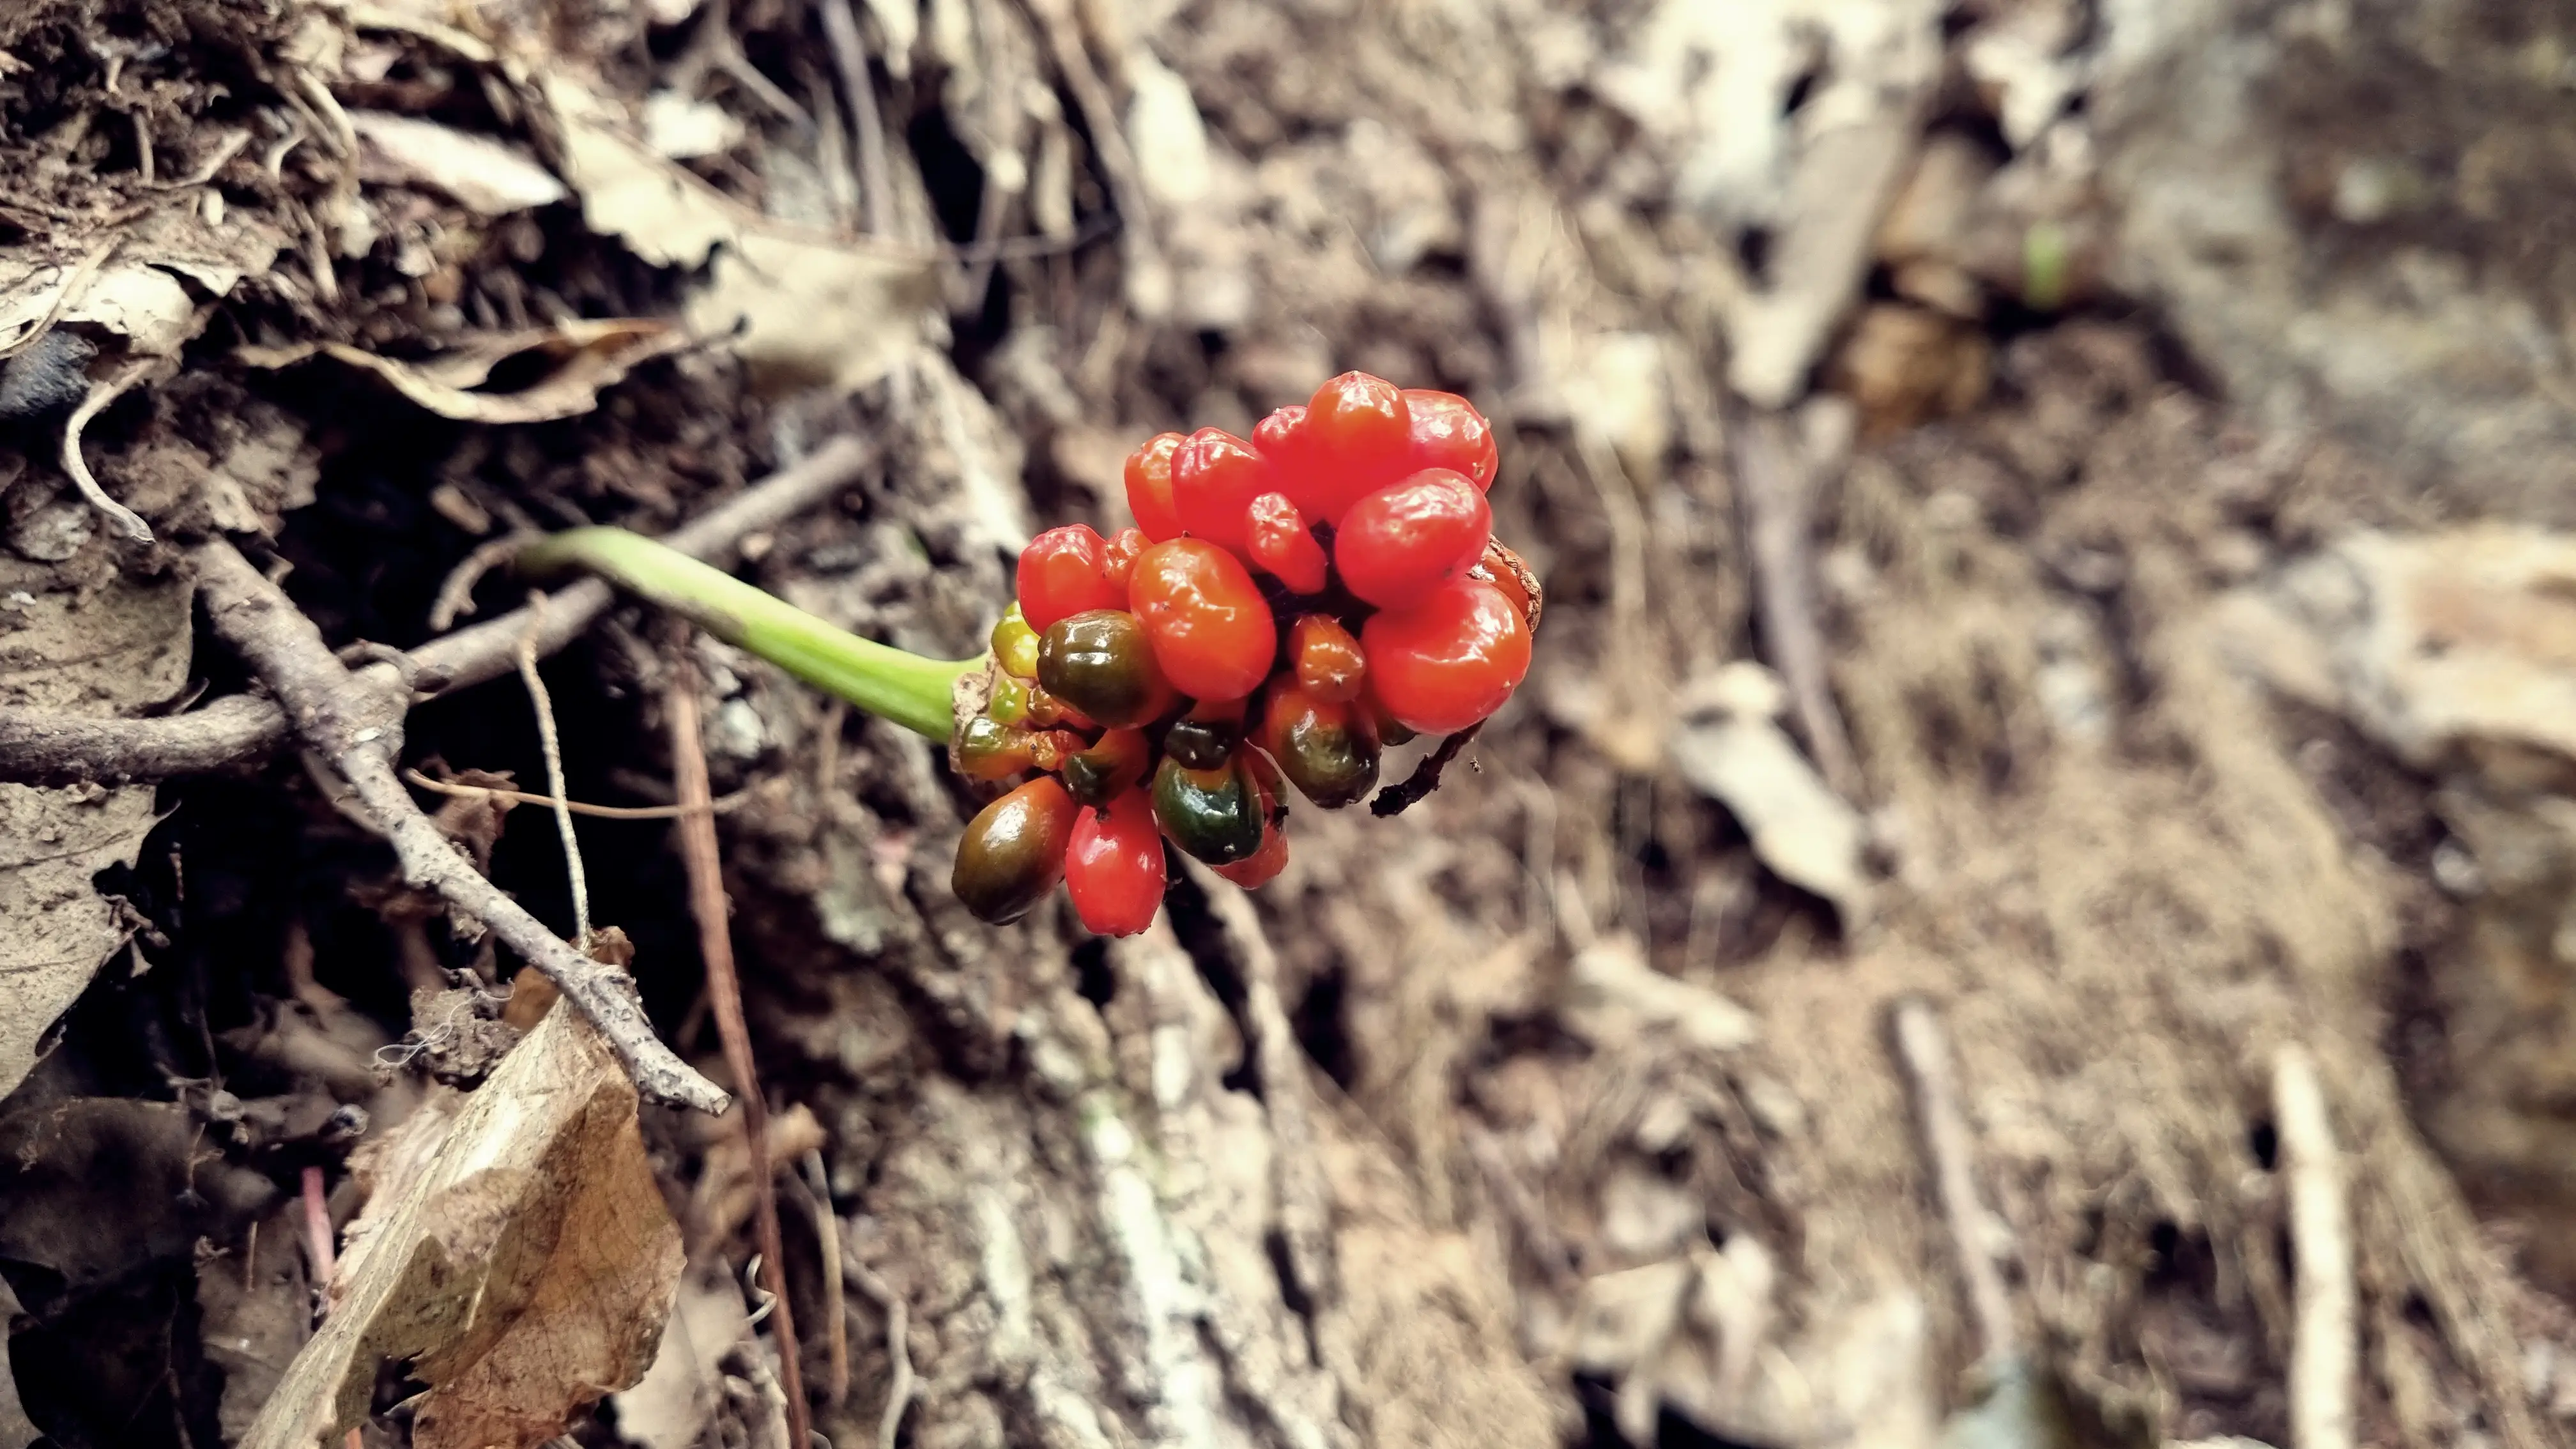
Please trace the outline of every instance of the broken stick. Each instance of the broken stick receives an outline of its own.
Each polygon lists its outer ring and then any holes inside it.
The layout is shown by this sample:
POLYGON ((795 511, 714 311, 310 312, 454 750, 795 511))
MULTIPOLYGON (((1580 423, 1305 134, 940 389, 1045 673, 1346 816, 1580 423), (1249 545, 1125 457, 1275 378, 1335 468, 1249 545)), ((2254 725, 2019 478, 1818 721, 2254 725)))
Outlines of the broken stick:
POLYGON ((2341 1164, 2314 1064, 2303 1046, 2283 1045, 2274 1059, 2273 1092, 2278 1138, 2287 1178, 2295 1275, 2295 1331, 2288 1381, 2291 1449, 2352 1449, 2358 1345, 2352 1251, 2341 1164))
POLYGON ((726 1093, 689 1067, 655 1036, 630 976, 580 954, 475 870, 414 802, 395 772, 408 696, 398 685, 356 674, 341 665, 313 623, 229 542, 218 538, 191 550, 210 625, 272 690, 296 736, 342 778, 393 846, 408 882, 436 891, 454 910, 482 922, 585 1012, 621 1058, 647 1098, 719 1114, 730 1101, 726 1093))

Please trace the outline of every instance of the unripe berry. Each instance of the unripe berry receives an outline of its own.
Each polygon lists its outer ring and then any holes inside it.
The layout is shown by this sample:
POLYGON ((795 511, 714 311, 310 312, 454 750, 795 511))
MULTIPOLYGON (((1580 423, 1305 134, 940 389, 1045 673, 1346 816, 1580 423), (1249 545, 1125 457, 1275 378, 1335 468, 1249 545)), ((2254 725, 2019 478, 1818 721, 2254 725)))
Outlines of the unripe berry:
POLYGON ((1019 604, 1014 602, 993 629, 989 640, 997 662, 1006 674, 1025 680, 1035 678, 1039 644, 1038 634, 1026 622, 1019 604))
POLYGON ((1291 629, 1290 647, 1297 686, 1321 701, 1346 702, 1359 697, 1365 678, 1365 658, 1359 642, 1342 623, 1328 615, 1311 614, 1300 617, 1291 629))
POLYGON ((1144 790, 1130 788, 1116 795, 1104 808, 1083 808, 1072 830, 1063 866, 1069 895, 1083 926, 1101 936, 1128 936, 1147 929, 1159 909, 1167 883, 1167 863, 1153 808, 1144 790))
POLYGON ((1216 867, 1248 859, 1259 849, 1264 822, 1259 793, 1247 767, 1233 760, 1214 770, 1194 770, 1167 756, 1155 774, 1152 800, 1155 817, 1174 843, 1191 855, 1216 867))
POLYGON ((1025 731, 1010 728, 990 718, 970 719, 957 739, 957 757, 960 768, 969 778, 986 782, 998 781, 1032 768, 1035 763, 1031 738, 1025 731))
POLYGON ((1078 808, 1057 780, 1045 776, 1023 785, 987 805, 965 828, 952 872, 952 890, 975 916, 997 925, 1017 919, 1046 896, 1062 877, 1065 851, 1078 808))
POLYGON ((1082 805, 1099 808, 1123 792, 1142 784, 1151 765, 1151 749, 1141 729, 1125 728, 1106 731, 1096 743, 1063 759, 1061 772, 1069 793, 1082 805))
POLYGON ((1086 611, 1060 620, 1047 630, 1040 648, 1038 675, 1040 686, 1103 727, 1116 728, 1144 724, 1163 715, 1178 700, 1156 663, 1154 651, 1138 618, 1122 610, 1105 608, 1086 611))
POLYGON ((1327 703, 1284 681, 1271 687, 1261 740, 1287 780, 1319 808, 1338 809, 1364 798, 1377 782, 1381 754, 1375 731, 1365 714, 1346 703, 1327 703))

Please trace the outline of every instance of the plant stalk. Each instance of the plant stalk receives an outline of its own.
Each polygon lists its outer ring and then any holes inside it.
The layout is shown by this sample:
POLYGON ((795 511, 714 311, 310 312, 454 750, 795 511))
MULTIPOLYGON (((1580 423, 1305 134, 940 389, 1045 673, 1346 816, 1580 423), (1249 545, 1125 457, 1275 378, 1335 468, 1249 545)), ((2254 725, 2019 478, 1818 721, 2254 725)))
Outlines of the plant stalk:
POLYGON ((919 656, 842 630, 716 568, 636 533, 612 527, 583 527, 550 536, 522 551, 514 561, 521 571, 540 575, 578 570, 594 574, 625 590, 687 619, 716 637, 774 663, 802 680, 871 713, 945 744, 954 734, 950 694, 957 678, 981 665, 981 659, 942 661, 919 656))

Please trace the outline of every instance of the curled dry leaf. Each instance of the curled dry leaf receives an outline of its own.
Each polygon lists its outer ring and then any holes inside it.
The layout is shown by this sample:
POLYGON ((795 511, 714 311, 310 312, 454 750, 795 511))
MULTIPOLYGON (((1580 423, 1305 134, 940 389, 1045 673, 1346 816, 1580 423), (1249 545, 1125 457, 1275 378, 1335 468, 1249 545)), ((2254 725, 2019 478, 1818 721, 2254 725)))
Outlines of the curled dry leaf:
POLYGON ((280 368, 320 355, 375 373, 412 401, 438 415, 463 421, 497 424, 539 422, 571 417, 592 410, 601 392, 624 378, 634 367, 686 345, 686 336, 668 324, 648 319, 571 320, 551 327, 481 337, 417 363, 390 359, 339 342, 241 349, 236 356, 258 367, 280 368), (505 361, 542 357, 553 369, 539 381, 510 393, 477 391, 505 361))
POLYGON ((679 1235, 655 1184, 638 1131, 636 1090, 609 1048, 581 1013, 553 1010, 477 1092, 441 1094, 384 1147, 378 1184, 335 1276, 326 1323, 297 1357, 244 1442, 251 1449, 305 1449, 358 1423, 368 1410, 380 1365, 396 1361, 429 1387, 415 1414, 413 1442, 427 1449, 539 1444, 604 1393, 638 1382, 652 1360, 682 1269, 679 1235))
POLYGON ((938 296, 935 263, 929 255, 792 228, 744 207, 633 139, 603 100, 559 76, 546 85, 563 138, 566 173, 592 231, 620 238, 635 254, 656 265, 697 269, 712 262, 711 275, 686 303, 686 324, 700 337, 725 338, 763 386, 857 388, 886 375, 920 345, 924 317, 938 296))
POLYGON ((1682 723, 1671 740, 1671 756, 1687 783, 1728 808, 1743 827, 1761 861, 1779 877, 1834 904, 1846 930, 1857 930, 1869 921, 1871 888, 1862 860, 1867 828, 1856 810, 1833 792, 1776 721, 1786 692, 1774 675, 1757 665, 1739 662, 1685 688, 1682 723))
MULTIPOLYGON (((0 939, 9 942, 0 988, 0 1094, 14 1089, 34 1066, 42 1036, 130 935, 118 912, 93 885, 95 874, 113 864, 132 865, 157 817, 151 786, 43 788, 0 783, 0 939)), ((179 578, 141 579, 113 573, 103 585, 82 586, 77 546, 57 564, 0 555, 0 704, 89 716, 130 715, 171 698, 187 683, 191 643, 189 586, 179 578)))
POLYGON ((362 178, 420 185, 441 192, 474 212, 496 217, 565 200, 570 194, 559 179, 521 150, 496 139, 464 132, 414 117, 371 111, 352 111, 348 121, 366 147, 362 178))

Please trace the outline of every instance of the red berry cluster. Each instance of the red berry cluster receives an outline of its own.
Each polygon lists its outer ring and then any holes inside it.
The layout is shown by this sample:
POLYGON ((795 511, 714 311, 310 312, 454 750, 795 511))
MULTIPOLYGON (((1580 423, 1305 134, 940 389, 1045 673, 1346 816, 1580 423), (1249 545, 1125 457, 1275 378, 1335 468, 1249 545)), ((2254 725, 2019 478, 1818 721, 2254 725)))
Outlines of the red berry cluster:
POLYGON ((1526 569, 1489 535, 1497 450, 1489 423, 1465 399, 1350 372, 1260 422, 1249 442, 1214 428, 1156 436, 1127 459, 1124 486, 1138 525, 1107 540, 1083 524, 1053 529, 1031 542, 1017 564, 1018 601, 994 631, 990 701, 959 733, 955 758, 970 778, 999 782, 1039 772, 986 807, 966 829, 952 879, 961 900, 988 922, 1016 919, 1063 879, 1083 924, 1099 934, 1129 935, 1149 925, 1167 884, 1164 837, 1240 886, 1257 887, 1284 869, 1287 787, 1329 810, 1361 800, 1377 782, 1381 744, 1469 731, 1500 707, 1526 675, 1539 602, 1526 569))

